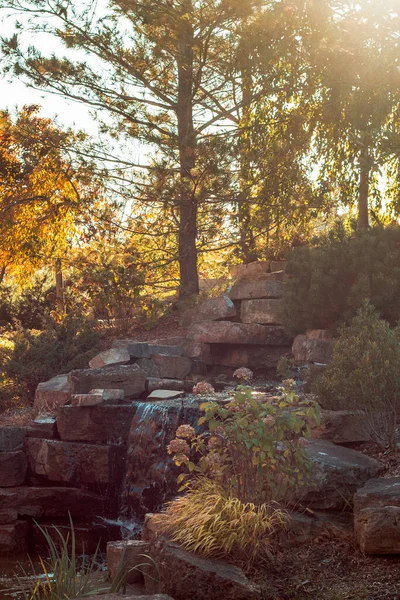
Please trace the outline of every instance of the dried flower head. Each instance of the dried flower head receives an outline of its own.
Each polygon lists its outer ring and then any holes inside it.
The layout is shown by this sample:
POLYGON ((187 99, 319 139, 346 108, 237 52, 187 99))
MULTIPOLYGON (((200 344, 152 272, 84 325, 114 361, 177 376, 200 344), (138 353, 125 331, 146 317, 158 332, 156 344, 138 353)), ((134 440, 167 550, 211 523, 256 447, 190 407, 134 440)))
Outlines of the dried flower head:
POLYGON ((271 414, 263 419, 263 423, 267 426, 269 426, 275 423, 275 419, 271 414))
POLYGON ((168 454, 181 455, 188 456, 190 453, 190 449, 188 444, 185 440, 181 439, 175 438, 169 444, 167 448, 168 454))
POLYGON ((249 369, 245 367, 241 367, 241 368, 236 369, 233 375, 236 378, 240 381, 244 382, 248 382, 252 380, 253 376, 253 372, 249 369))
POLYGON ((176 437, 178 438, 191 440, 195 438, 196 434, 194 429, 191 425, 187 424, 182 424, 184 425, 179 426, 176 432, 176 437))
POLYGON ((215 436, 211 436, 208 440, 207 444, 209 449, 211 450, 212 449, 220 448, 222 445, 222 441, 219 437, 215 436))
POLYGON ((193 387, 192 392, 193 394, 198 395, 212 395, 216 392, 215 391, 212 385, 206 381, 200 381, 193 387))

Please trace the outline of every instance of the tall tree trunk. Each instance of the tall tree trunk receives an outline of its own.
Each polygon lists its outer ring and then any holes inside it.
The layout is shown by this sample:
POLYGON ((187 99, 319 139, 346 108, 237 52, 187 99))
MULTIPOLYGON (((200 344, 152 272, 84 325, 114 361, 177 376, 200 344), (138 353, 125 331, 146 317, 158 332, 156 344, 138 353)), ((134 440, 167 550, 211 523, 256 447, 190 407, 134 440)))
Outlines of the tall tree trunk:
POLYGON ((61 258, 57 258, 55 264, 55 270, 56 292, 56 308, 59 315, 63 315, 65 313, 64 290, 63 285, 63 281, 62 262, 61 258))
POLYGON ((0 268, 0 283, 1 285, 3 281, 5 276, 7 266, 6 265, 2 265, 0 268))
POLYGON ((242 260, 245 264, 256 260, 257 258, 251 213, 251 200, 249 190, 250 174, 249 159, 249 155, 251 148, 251 142, 249 130, 250 122, 250 114, 252 95, 252 84, 251 65, 248 48, 244 42, 241 49, 241 69, 242 99, 243 111, 240 125, 241 129, 240 140, 240 192, 238 210, 240 245, 241 256, 242 260))
POLYGON ((361 150, 360 163, 360 179, 359 186, 358 209, 358 229, 364 230, 369 228, 369 213, 368 209, 369 189, 369 178, 370 174, 369 157, 369 150, 367 145, 361 150))
POLYGON ((183 5, 182 17, 180 25, 179 38, 179 49, 177 58, 178 74, 178 91, 177 114, 179 152, 180 166, 180 205, 179 238, 178 242, 179 254, 180 282, 179 295, 180 299, 191 297, 199 293, 196 240, 197 236, 197 201, 194 191, 192 172, 195 166, 195 155, 197 142, 193 122, 193 86, 194 34, 190 16, 193 11, 192 0, 186 0, 183 5))

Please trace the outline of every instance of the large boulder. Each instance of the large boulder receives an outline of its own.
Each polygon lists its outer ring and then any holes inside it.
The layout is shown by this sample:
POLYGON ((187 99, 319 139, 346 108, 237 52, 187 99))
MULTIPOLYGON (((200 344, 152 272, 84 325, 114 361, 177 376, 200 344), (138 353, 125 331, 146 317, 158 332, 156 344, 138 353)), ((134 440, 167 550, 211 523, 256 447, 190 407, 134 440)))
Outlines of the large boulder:
POLYGON ((65 404, 69 402, 71 397, 71 387, 68 374, 61 374, 45 382, 39 383, 35 392, 34 407, 36 414, 52 411, 57 407, 65 404))
POLYGON ((241 321, 244 323, 256 323, 272 325, 281 324, 281 313, 282 301, 278 299, 255 299, 253 300, 244 300, 241 305, 241 321))
POLYGON ((282 297, 285 284, 274 276, 266 276, 263 280, 250 282, 240 281, 236 282, 232 287, 229 293, 229 297, 233 300, 260 299, 278 299, 282 297))
POLYGON ((150 358, 154 354, 166 354, 170 356, 183 356, 183 347, 179 344, 163 344, 143 342, 139 342, 135 340, 125 339, 121 339, 119 340, 115 340, 113 344, 113 348, 126 348, 128 351, 131 359, 150 358))
POLYGON ((0 525, 0 553, 26 554, 27 550, 28 524, 27 521, 19 520, 15 522, 16 523, 0 525))
POLYGON ((360 489, 356 493, 354 497, 354 521, 356 540, 362 552, 366 554, 400 554, 400 477, 376 479, 369 481, 360 489))
POLYGON ((121 365, 129 363, 131 358, 128 349, 125 347, 116 347, 102 352, 97 355, 89 361, 89 367, 94 369, 103 367, 111 365, 121 365))
POLYGON ((321 410, 321 426, 313 431, 313 437, 316 438, 328 440, 336 444, 345 444, 370 441, 373 433, 371 424, 367 415, 361 411, 339 410, 335 411, 329 410, 321 410))
POLYGON ((126 446, 131 422, 136 410, 136 406, 132 405, 108 405, 104 404, 97 406, 68 406, 60 407, 57 411, 57 430, 62 441, 93 442, 99 444, 109 444, 126 446))
POLYGON ((259 588, 245 577, 244 573, 237 567, 212 559, 207 559, 186 551, 172 542, 151 546, 150 554, 157 568, 150 563, 144 567, 144 573, 146 590, 150 593, 165 593, 172 596, 176 600, 222 600, 255 600, 261 597, 259 588))
POLYGON ((72 518, 83 518, 96 517, 104 514, 104 498, 88 492, 78 489, 69 487, 30 487, 23 486, 12 488, 0 488, 0 514, 12 508, 20 517, 32 517, 37 518, 42 517, 51 518, 66 517, 70 513, 72 518))
POLYGON ((269 326, 250 323, 240 323, 225 321, 216 322, 210 321, 204 321, 193 325, 189 330, 188 337, 192 340, 205 343, 216 344, 238 344, 272 346, 289 346, 292 340, 285 332, 283 328, 279 326, 269 326))
POLYGON ((184 327, 194 323, 206 320, 211 321, 227 320, 236 316, 236 309, 234 304, 228 296, 219 296, 221 297, 211 298, 198 304, 194 307, 187 310, 182 317, 182 323, 184 327))
POLYGON ((272 346, 255 346, 235 345, 231 344, 227 345, 222 345, 216 344, 211 346, 212 362, 215 365, 231 367, 248 367, 256 369, 276 369, 278 363, 280 359, 285 353, 285 348, 280 346, 276 347, 272 346))
POLYGON ((0 452, 0 487, 13 487, 23 485, 27 472, 27 463, 25 453, 22 451, 17 451, 15 452, 0 452))
POLYGON ((330 362, 332 358, 334 341, 333 340, 329 333, 324 330, 312 330, 303 335, 296 336, 292 346, 292 351, 295 363, 299 364, 315 362, 317 363, 326 364, 330 362))
POLYGON ((30 475, 37 477, 43 477, 46 481, 66 483, 73 486, 91 484, 117 484, 122 478, 123 462, 124 456, 121 452, 122 448, 108 445, 98 445, 29 438, 27 442, 27 453, 30 475))
POLYGON ((85 369, 72 371, 69 375, 69 380, 72 394, 87 394, 93 389, 99 388, 106 389, 122 389, 126 399, 132 399, 140 397, 146 388, 146 374, 137 364, 123 365, 110 366, 98 369, 85 369))
POLYGON ((10 452, 19 450, 23 449, 24 445, 24 441, 26 433, 26 428, 20 427, 5 426, 0 428, 0 452, 10 452))
POLYGON ((127 540, 125 541, 116 541, 108 542, 107 547, 107 564, 111 581, 114 581, 118 574, 124 573, 126 583, 135 583, 142 580, 143 576, 141 570, 141 566, 146 560, 146 555, 148 555, 150 546, 147 542, 138 540, 127 540))
POLYGON ((260 276, 265 276, 269 273, 270 269, 270 261, 256 261, 246 264, 241 264, 233 266, 230 270, 230 274, 233 280, 252 281, 256 278, 260 276))
POLYGON ((325 510, 341 510, 351 506, 354 492, 368 480, 377 476, 382 470, 381 463, 361 453, 351 449, 336 445, 328 441, 311 439, 307 444, 307 453, 312 462, 311 483, 303 491, 301 500, 303 505, 314 509, 325 510))
POLYGON ((181 380, 186 378, 191 371, 192 363, 191 359, 185 356, 171 356, 163 354, 156 354, 151 357, 158 370, 159 376, 161 379, 166 378, 176 379, 181 380))
POLYGON ((210 344, 203 343, 190 340, 186 340, 184 347, 184 355, 190 358, 195 359, 199 359, 203 361, 208 365, 212 364, 212 359, 211 348, 210 344))

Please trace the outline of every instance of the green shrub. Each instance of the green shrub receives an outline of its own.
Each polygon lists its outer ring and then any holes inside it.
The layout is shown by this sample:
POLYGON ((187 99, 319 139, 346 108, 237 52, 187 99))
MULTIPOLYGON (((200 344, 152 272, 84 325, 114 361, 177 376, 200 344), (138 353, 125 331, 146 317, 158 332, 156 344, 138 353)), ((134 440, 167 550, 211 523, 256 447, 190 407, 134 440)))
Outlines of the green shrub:
POLYGON ((396 423, 396 411, 400 405, 400 327, 391 328, 387 321, 381 319, 370 304, 365 303, 350 324, 340 330, 340 336, 335 345, 332 362, 327 366, 322 376, 315 381, 312 388, 324 409, 352 409, 364 411, 368 415, 373 438, 386 447, 394 447, 396 423))
POLYGON ((275 532, 286 525, 288 515, 274 504, 264 504, 257 506, 252 503, 244 503, 228 493, 217 483, 205 478, 200 478, 188 490, 186 495, 169 502, 163 514, 155 516, 155 520, 160 530, 189 551, 217 558, 230 557, 248 567, 258 560, 271 556, 271 543, 275 532))
POLYGON ((98 348, 101 337, 97 330, 89 323, 70 316, 60 323, 49 319, 46 327, 43 331, 25 329, 21 326, 17 327, 16 331, 7 335, 7 344, 0 346, 0 354, 2 377, 0 388, 0 405, 4 407, 14 401, 21 401, 26 404, 33 401, 34 392, 38 384, 58 374, 67 372, 73 369, 87 367, 88 362, 98 348))
MULTIPOLYGON (((251 388, 239 385, 233 399, 224 405, 212 400, 199 405, 205 414, 199 421, 199 425, 205 425, 207 430, 197 436, 190 426, 184 425, 177 429, 177 438, 170 443, 167 451, 173 455, 177 465, 184 465, 192 476, 201 475, 217 481, 227 493, 245 503, 252 502, 256 504, 272 501, 288 501, 292 493, 303 483, 308 467, 308 462, 304 450, 304 437, 311 436, 311 426, 315 423, 319 423, 319 406, 311 400, 302 400, 294 393, 292 381, 286 381, 278 396, 266 399, 253 394, 251 388)), ((181 474, 180 481, 185 479, 187 475, 181 474)))
POLYGON ((341 324, 349 322, 366 299, 370 300, 383 317, 393 325, 400 317, 400 226, 391 226, 386 228, 377 227, 367 231, 352 233, 347 232, 339 225, 326 236, 316 240, 313 246, 295 249, 288 258, 287 269, 289 279, 285 287, 283 302, 283 324, 293 333, 302 333, 307 329, 334 328, 341 324))

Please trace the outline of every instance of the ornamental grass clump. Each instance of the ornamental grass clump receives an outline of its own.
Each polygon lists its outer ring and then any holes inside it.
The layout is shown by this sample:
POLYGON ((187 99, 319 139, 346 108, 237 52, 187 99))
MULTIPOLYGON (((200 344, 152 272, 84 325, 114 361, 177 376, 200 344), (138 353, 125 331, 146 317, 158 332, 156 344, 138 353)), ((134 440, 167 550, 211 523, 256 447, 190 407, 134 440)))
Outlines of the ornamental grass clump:
POLYGON ((168 503, 164 514, 155 519, 161 531, 187 550, 206 556, 217 558, 231 558, 248 568, 257 561, 271 557, 271 546, 274 533, 286 526, 287 514, 275 504, 264 504, 244 503, 226 491, 220 484, 207 478, 199 478, 189 486, 185 495, 168 503))

